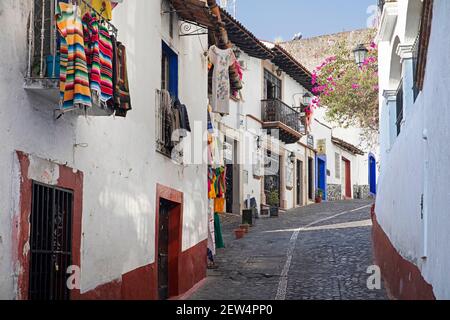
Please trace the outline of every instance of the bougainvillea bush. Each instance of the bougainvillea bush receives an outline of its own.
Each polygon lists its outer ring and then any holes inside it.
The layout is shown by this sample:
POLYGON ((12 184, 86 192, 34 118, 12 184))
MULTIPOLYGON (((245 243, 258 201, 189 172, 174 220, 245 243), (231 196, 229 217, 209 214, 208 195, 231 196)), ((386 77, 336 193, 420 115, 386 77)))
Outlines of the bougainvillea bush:
POLYGON ((368 55, 362 66, 358 66, 355 61, 351 47, 346 40, 342 40, 330 49, 330 55, 324 62, 315 69, 312 75, 313 92, 316 96, 313 100, 310 107, 310 112, 319 107, 326 107, 326 114, 329 121, 336 123, 345 128, 352 126, 359 127, 362 131, 362 136, 366 141, 368 145, 373 145, 377 138, 379 125, 378 100, 378 52, 377 47, 368 37, 367 42, 368 55))

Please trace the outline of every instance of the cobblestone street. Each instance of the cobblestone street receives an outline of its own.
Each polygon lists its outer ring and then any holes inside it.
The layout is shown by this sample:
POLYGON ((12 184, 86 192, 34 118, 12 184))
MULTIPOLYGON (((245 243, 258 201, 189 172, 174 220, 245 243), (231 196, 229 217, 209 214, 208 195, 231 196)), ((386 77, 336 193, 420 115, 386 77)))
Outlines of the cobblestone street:
POLYGON ((189 298, 195 300, 247 299, 251 300, 266 299, 308 300, 313 299, 341 300, 356 299, 387 299, 383 284, 381 290, 368 290, 367 285, 368 274, 366 269, 373 264, 371 241, 370 201, 355 200, 318 204, 289 211, 276 218, 257 219, 255 225, 243 239, 235 241, 233 231, 239 224, 239 217, 227 215, 223 219, 223 229, 226 248, 217 250, 216 262, 220 268, 216 270, 209 270, 206 283, 189 298))

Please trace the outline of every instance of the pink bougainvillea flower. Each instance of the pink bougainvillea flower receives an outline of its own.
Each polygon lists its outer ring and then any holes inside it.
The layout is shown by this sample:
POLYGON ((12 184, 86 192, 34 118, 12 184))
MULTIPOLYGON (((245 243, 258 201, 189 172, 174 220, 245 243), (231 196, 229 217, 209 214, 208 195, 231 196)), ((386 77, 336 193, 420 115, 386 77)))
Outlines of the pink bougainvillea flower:
POLYGON ((354 89, 355 90, 360 88, 359 84, 353 83, 352 85, 352 89, 354 89))

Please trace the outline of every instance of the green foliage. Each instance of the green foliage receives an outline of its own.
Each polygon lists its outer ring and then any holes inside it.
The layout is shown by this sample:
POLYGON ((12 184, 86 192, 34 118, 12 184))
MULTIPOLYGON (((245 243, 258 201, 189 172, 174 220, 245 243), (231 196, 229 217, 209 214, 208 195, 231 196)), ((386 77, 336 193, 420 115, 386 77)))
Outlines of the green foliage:
MULTIPOLYGON (((336 45, 330 48, 330 57, 325 60, 313 73, 313 85, 315 85, 313 92, 319 96, 314 101, 312 107, 327 106, 326 116, 332 122, 336 123, 345 128, 352 126, 361 128, 363 132, 363 137, 369 145, 373 145, 378 134, 379 125, 378 98, 379 91, 378 86, 378 51, 376 45, 372 42, 369 48, 368 56, 361 68, 356 64, 351 47, 346 39, 336 42, 336 45)), ((373 31, 368 37, 366 43, 370 43, 374 35, 373 31)))
POLYGON ((267 204, 271 206, 279 206, 279 195, 277 191, 275 190, 271 190, 273 191, 270 191, 267 197, 267 204))

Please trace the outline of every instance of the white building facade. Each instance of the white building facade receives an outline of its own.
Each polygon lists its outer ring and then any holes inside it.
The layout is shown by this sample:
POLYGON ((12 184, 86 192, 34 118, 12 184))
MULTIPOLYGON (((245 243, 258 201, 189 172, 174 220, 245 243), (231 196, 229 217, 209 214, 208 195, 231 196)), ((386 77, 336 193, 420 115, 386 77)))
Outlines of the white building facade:
POLYGON ((380 101, 380 138, 381 168, 375 212, 374 234, 375 252, 384 277, 393 295, 400 298, 450 299, 450 277, 447 271, 450 267, 447 244, 450 240, 448 207, 450 197, 447 191, 449 183, 449 172, 447 164, 450 154, 447 142, 449 138, 449 113, 448 109, 449 93, 449 59, 450 41, 448 36, 450 11, 450 2, 443 0, 426 1, 412 0, 387 1, 382 8, 378 38, 379 47, 380 101))
MULTIPOLYGON (((207 60, 204 54, 207 43, 207 36, 181 37, 177 15, 172 15, 166 1, 149 1, 145 0, 125 1, 114 9, 112 23, 118 28, 118 38, 127 48, 127 61, 132 107, 126 118, 77 115, 69 112, 56 120, 54 113, 58 103, 53 97, 57 94, 57 82, 38 75, 31 88, 24 88, 24 79, 30 78, 27 69, 29 55, 30 31, 40 36, 39 13, 51 21, 54 2, 49 0, 43 3, 47 6, 42 13, 42 1, 8 0, 0 3, 0 25, 3 31, 0 37, 3 53, 0 59, 0 103, 3 107, 0 118, 0 131, 3 136, 0 152, 0 191, 0 299, 27 299, 32 295, 33 278, 31 257, 35 255, 31 233, 39 224, 31 218, 31 210, 48 211, 51 205, 63 204, 71 213, 72 221, 66 231, 71 243, 67 249, 71 257, 71 264, 78 268, 76 286, 69 294, 72 299, 155 299, 183 294, 206 276, 207 202, 207 165, 201 161, 196 164, 178 164, 157 151, 157 105, 160 100, 157 91, 162 89, 162 60, 164 48, 170 49, 177 62, 176 80, 178 97, 187 107, 192 127, 196 126, 202 132, 206 130, 207 86, 207 60), (163 261, 161 241, 170 241, 168 263, 164 280, 158 272, 163 261), (162 214, 170 214, 168 224, 177 231, 164 240, 161 236, 162 214), (59 202, 47 194, 54 193, 66 198, 59 202), (36 26, 27 30, 27 19, 31 18, 36 26), (48 206, 38 201, 37 194, 41 195, 48 206), (33 4, 36 12, 32 16, 33 4)), ((64 277, 64 271, 55 259, 48 266, 55 276, 64 277)), ((200 149, 207 144, 199 137, 200 149)), ((35 41, 35 49, 40 43, 35 41)))
MULTIPOLYGON (((238 98, 230 100, 230 114, 222 117, 218 115, 214 116, 214 126, 219 129, 222 138, 226 140, 234 155, 230 156, 236 165, 227 168, 234 171, 232 189, 233 201, 225 208, 228 213, 241 214, 253 198, 260 215, 268 215, 269 201, 267 197, 272 190, 277 192, 279 199, 279 208, 286 210, 314 203, 315 187, 315 150, 312 144, 308 145, 306 133, 302 124, 300 108, 309 84, 308 80, 295 79, 288 74, 289 70, 287 65, 278 63, 277 56, 288 54, 274 51, 274 44, 261 42, 249 31, 230 15, 225 12, 223 14, 227 28, 229 37, 234 46, 243 74, 243 87, 238 98), (294 116, 288 121, 284 119, 270 120, 266 110, 273 106, 277 110, 284 110, 294 116), (286 141, 279 135, 286 130, 295 136, 293 141, 286 141), (268 126, 273 124, 277 127, 268 135, 268 126), (241 42, 243 35, 252 41, 241 42), (283 126, 282 130, 277 126, 283 126), (270 170, 266 168, 273 166, 270 170)), ((289 63, 306 78, 311 75, 293 58, 289 57, 289 63)))

